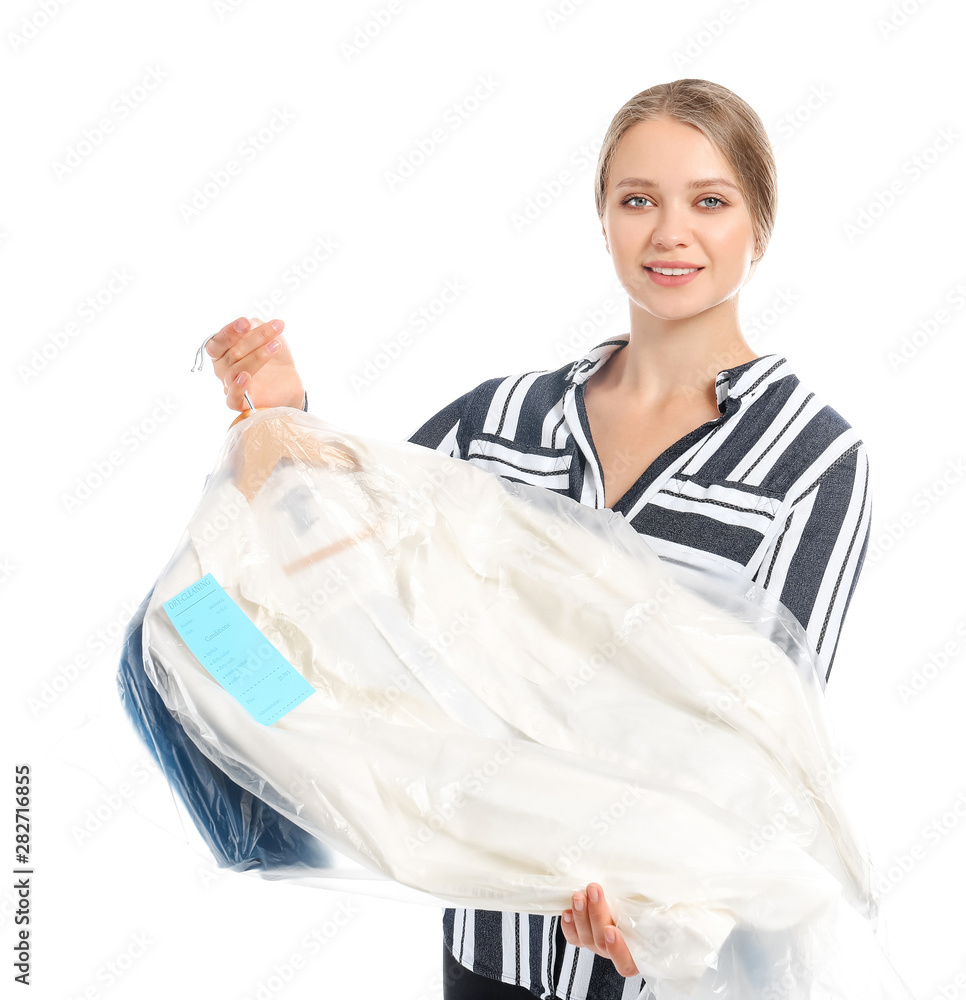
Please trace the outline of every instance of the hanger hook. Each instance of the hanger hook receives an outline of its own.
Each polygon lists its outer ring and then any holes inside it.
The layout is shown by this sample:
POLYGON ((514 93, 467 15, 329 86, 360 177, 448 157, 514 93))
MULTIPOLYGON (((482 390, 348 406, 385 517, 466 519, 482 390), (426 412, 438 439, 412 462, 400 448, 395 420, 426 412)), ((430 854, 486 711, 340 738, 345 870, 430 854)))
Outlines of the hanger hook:
POLYGON ((204 358, 207 352, 205 350, 207 343, 216 335, 212 335, 207 337, 196 352, 194 364, 191 369, 192 372, 202 370, 204 358))

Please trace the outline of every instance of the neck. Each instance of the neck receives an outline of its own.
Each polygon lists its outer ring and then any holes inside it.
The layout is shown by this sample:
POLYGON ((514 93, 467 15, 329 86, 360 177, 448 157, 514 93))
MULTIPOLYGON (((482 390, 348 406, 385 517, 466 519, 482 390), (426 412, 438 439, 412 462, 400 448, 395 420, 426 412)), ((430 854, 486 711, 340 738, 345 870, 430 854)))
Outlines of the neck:
POLYGON ((743 337, 737 320, 735 299, 731 299, 696 316, 683 320, 666 320, 655 317, 631 303, 631 331, 628 345, 617 352, 599 374, 606 376, 607 388, 626 398, 628 403, 658 410, 678 406, 704 405, 718 410, 714 382, 719 371, 756 359, 757 355, 743 337))

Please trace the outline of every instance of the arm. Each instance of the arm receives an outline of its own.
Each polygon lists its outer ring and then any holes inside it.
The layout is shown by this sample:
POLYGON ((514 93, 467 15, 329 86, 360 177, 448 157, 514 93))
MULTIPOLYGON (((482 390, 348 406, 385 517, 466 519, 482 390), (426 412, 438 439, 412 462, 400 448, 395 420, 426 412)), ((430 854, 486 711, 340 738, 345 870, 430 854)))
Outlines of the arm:
POLYGON ((778 597, 802 625, 825 670, 826 681, 829 676, 844 619, 864 561, 869 539, 871 520, 871 499, 868 458, 864 444, 858 440, 852 447, 818 474, 813 471, 798 484, 775 519, 777 533, 766 549, 760 565, 753 579, 778 597))
POLYGON ((409 442, 440 451, 454 458, 463 458, 462 440, 465 433, 467 416, 475 389, 472 389, 446 406, 431 417, 408 438, 409 442))

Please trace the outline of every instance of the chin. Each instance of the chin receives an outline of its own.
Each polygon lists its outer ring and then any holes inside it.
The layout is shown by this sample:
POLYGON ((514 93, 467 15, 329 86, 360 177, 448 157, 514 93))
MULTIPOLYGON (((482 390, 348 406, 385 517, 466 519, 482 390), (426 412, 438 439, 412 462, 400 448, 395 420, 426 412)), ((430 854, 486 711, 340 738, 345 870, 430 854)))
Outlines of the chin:
POLYGON ((643 311, 658 319, 665 321, 674 321, 687 320, 704 312, 713 307, 714 303, 696 302, 679 304, 676 308, 670 309, 665 305, 637 301, 635 304, 643 311))

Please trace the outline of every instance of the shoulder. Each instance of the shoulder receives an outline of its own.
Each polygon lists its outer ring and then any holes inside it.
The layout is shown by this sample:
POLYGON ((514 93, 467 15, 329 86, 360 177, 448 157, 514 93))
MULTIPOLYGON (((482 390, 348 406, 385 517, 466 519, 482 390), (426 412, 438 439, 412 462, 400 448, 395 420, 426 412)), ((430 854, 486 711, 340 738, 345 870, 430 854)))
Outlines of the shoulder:
POLYGON ((463 444, 484 434, 513 436, 521 414, 529 415, 535 410, 546 411, 553 407, 563 394, 576 362, 569 362, 557 369, 532 370, 487 378, 467 390, 435 413, 409 437, 409 441, 437 448, 451 437, 453 442, 463 444))
POLYGON ((732 395, 740 400, 742 435, 747 451, 741 474, 744 480, 757 478, 760 484, 791 501, 800 499, 835 471, 841 479, 853 479, 866 470, 868 459, 865 444, 858 430, 845 415, 824 396, 821 388, 802 380, 787 357, 770 355, 758 359, 741 373, 731 388, 732 395))
POLYGON ((504 430, 510 414, 536 409, 544 412, 554 406, 565 393, 575 362, 569 362, 556 369, 538 369, 491 377, 479 383, 460 397, 461 418, 467 428, 472 428, 475 432, 500 434, 504 430))

